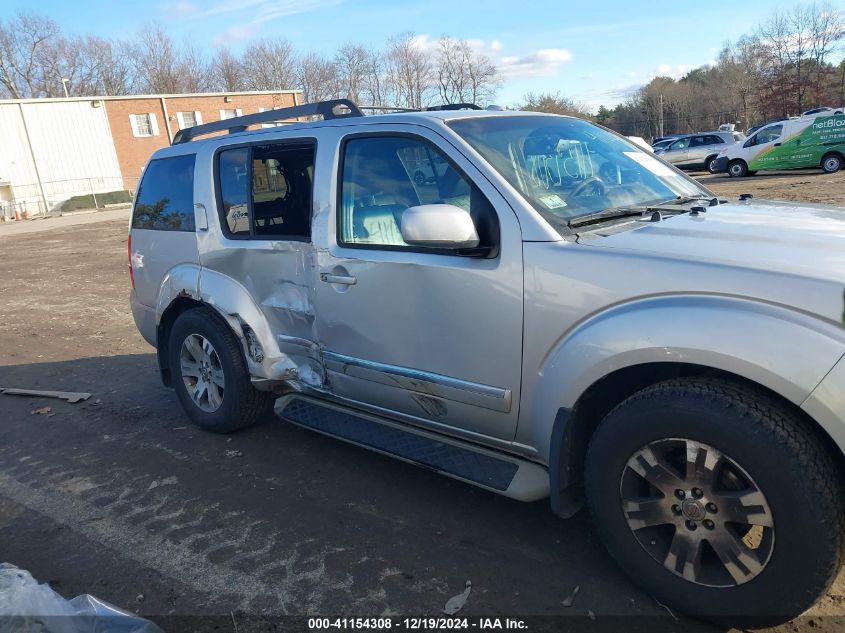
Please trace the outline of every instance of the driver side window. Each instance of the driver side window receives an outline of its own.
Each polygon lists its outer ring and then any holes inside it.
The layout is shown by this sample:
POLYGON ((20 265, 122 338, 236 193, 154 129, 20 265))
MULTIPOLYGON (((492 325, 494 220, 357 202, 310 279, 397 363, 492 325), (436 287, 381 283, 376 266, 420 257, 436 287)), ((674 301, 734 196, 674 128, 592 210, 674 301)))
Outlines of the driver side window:
POLYGON ((483 245, 489 245, 494 236, 490 223, 496 216, 490 203, 477 187, 462 174, 435 148, 427 143, 409 137, 376 136, 350 139, 343 146, 342 178, 339 209, 339 242, 347 245, 414 250, 419 250, 405 243, 401 233, 402 215, 408 207, 431 204, 450 204, 463 209, 472 217, 483 245))
POLYGON ((756 137, 756 144, 763 144, 775 141, 780 137, 783 129, 783 125, 776 125, 759 131, 756 137))

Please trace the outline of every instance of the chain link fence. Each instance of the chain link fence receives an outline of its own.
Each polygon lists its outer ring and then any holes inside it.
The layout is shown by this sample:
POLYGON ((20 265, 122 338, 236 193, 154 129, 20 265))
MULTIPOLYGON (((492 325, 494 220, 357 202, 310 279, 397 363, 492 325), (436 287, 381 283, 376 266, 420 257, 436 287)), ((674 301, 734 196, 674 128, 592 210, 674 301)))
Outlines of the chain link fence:
POLYGON ((0 183, 0 221, 10 221, 41 216, 55 215, 77 211, 109 208, 132 203, 139 178, 103 177, 91 177, 23 184, 11 183, 0 183))

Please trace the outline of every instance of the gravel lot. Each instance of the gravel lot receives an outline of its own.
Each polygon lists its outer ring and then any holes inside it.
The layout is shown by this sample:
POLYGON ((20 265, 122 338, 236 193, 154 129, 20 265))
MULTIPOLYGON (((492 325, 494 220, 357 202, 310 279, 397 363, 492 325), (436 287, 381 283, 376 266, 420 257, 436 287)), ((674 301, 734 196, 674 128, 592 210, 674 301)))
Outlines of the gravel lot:
MULTIPOLYGON (((59 401, 0 395, 0 558, 25 568, 67 597, 86 592, 157 620, 168 630, 268 630, 248 617, 302 614, 375 616, 382 614, 439 615, 447 599, 472 581, 473 591, 462 615, 574 616, 567 625, 594 631, 604 622, 617 629, 716 631, 708 625, 674 618, 620 573, 596 539, 586 512, 567 522, 551 516, 546 502, 522 504, 289 425, 271 417, 255 428, 227 437, 196 432, 182 414, 173 393, 159 383, 154 353, 138 336, 127 307, 126 218, 81 224, 70 218, 43 221, 42 230, 25 232, 0 225, 0 386, 92 392, 90 401, 73 405, 59 401), (577 585, 581 588, 571 608, 561 604, 577 585), (32 413, 47 405, 48 414, 32 413)), ((807 172, 735 180, 707 175, 701 179, 721 197, 749 191, 759 197, 824 201, 845 205, 845 174, 826 175, 807 172)), ((837 630, 845 617, 845 577, 841 576, 827 597, 809 614, 780 630, 837 630)), ((529 630, 559 630, 561 621, 545 620, 529 630)))

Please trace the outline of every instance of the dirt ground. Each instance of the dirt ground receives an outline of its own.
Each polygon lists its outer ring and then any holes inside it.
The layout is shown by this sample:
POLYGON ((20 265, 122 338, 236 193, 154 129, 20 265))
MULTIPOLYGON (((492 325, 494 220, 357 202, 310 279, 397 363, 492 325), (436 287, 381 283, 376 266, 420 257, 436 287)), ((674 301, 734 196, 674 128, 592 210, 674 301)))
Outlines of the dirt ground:
MULTIPOLYGON (((168 631, 288 630, 277 617, 288 615, 439 615, 446 601, 472 580, 472 593, 461 615, 532 616, 530 630, 617 630, 716 631, 721 629, 671 615, 621 573, 600 545, 585 511, 566 522, 551 516, 547 502, 519 503, 287 424, 270 416, 259 426, 227 437, 198 432, 185 419, 172 392, 160 384, 153 350, 137 334, 127 305, 126 218, 74 226, 47 219, 41 231, 0 235, 0 386, 92 392, 93 396, 82 404, 0 395, 0 561, 14 562, 67 597, 86 592, 158 621, 168 631), (581 587, 571 608, 562 604, 576 586, 581 587)), ((820 190, 834 191, 832 200, 845 207, 845 175, 794 174, 746 179, 703 178, 719 195, 732 196, 740 191, 785 198, 817 196, 820 190)), ((841 576, 826 597, 806 615, 778 630, 837 631, 845 621, 845 576, 841 576)))
POLYGON ((749 193, 758 198, 829 204, 845 207, 845 172, 827 174, 820 170, 795 170, 775 172, 760 172, 754 176, 742 178, 732 178, 724 174, 695 173, 694 176, 703 184, 719 196, 729 200, 736 200, 740 194, 749 193))

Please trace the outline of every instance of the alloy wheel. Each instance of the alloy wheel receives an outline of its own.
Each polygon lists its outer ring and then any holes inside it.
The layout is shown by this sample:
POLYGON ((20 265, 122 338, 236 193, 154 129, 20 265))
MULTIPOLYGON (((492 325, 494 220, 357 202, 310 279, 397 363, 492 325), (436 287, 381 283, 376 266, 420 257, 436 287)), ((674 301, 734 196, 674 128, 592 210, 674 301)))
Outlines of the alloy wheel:
POLYGON ((737 462, 710 445, 686 439, 671 438, 652 442, 637 451, 628 461, 621 477, 620 492, 623 513, 634 537, 650 556, 672 573, 696 584, 713 587, 731 587, 746 583, 762 573, 772 555, 775 535, 773 514, 763 491, 737 462))
POLYGON ((191 334, 184 339, 180 352, 180 371, 187 392, 196 406, 206 413, 212 413, 219 409, 223 401, 225 386, 224 372, 218 354, 209 340, 198 334, 191 334))

